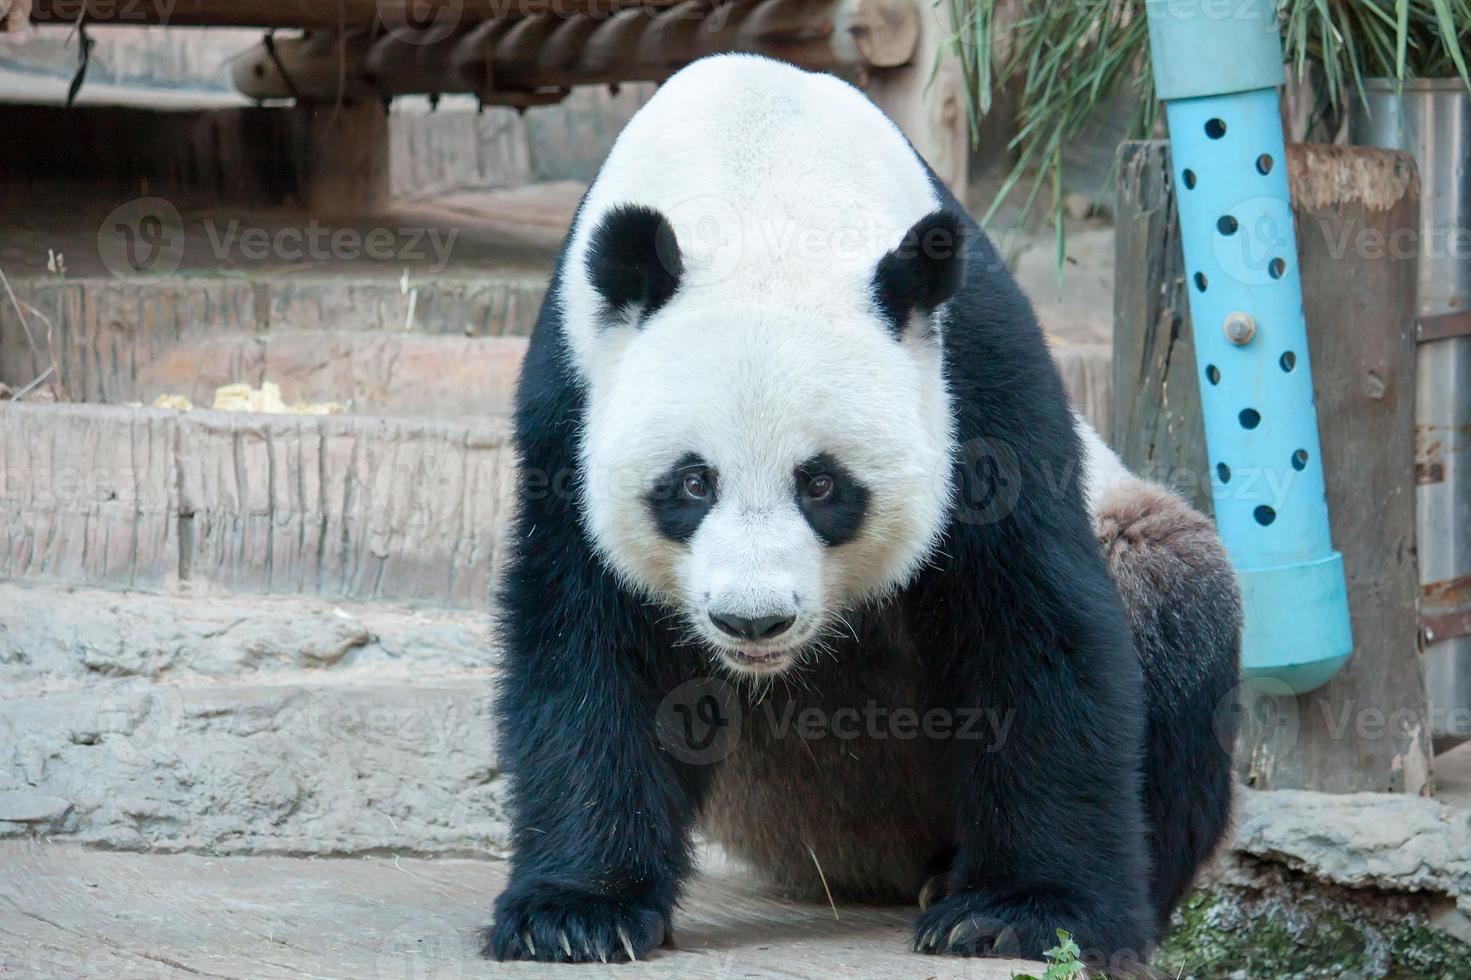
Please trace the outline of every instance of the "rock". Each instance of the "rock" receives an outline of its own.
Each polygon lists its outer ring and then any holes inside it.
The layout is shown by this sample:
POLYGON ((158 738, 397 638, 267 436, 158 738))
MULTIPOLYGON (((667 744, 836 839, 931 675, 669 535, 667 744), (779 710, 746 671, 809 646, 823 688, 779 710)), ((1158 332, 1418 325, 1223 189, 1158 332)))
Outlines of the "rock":
POLYGON ((64 817, 72 805, 66 800, 27 789, 0 790, 0 821, 23 823, 50 823, 64 817))
POLYGON ((484 669, 492 660, 488 616, 483 613, 421 610, 399 605, 335 603, 310 598, 131 593, 0 582, 0 691, 61 689, 112 677, 175 681, 208 677, 230 678, 277 671, 340 667, 373 668, 383 676, 408 677, 425 670, 440 672, 484 669))
POLYGON ((1405 795, 1366 793, 1338 795, 1301 791, 1260 792, 1243 789, 1239 795, 1235 840, 1237 852, 1280 863, 1321 879, 1352 888, 1373 887, 1398 890, 1435 892, 1454 897, 1471 897, 1471 813, 1450 809, 1436 800, 1405 795))
POLYGON ((1389 977, 1462 979, 1471 975, 1471 816, 1432 799, 1393 794, 1330 794, 1288 790, 1268 792, 1239 789, 1235 839, 1198 881, 1199 889, 1177 910, 1171 931, 1154 963, 1168 974, 1205 977, 1389 977))
POLYGON ((504 785, 497 775, 489 711, 490 677, 476 674, 414 683, 375 681, 372 671, 351 671, 327 681, 305 672, 273 677, 271 684, 156 684, 140 678, 98 682, 83 690, 58 691, 0 701, 0 772, 13 772, 32 789, 0 791, 0 821, 22 824, 29 831, 113 848, 222 853, 339 854, 381 852, 501 855, 505 849, 504 785))
POLYGON ((1069 192, 1063 196, 1063 207, 1068 216, 1076 221, 1081 221, 1089 216, 1093 211, 1093 202, 1087 195, 1076 192, 1069 192))

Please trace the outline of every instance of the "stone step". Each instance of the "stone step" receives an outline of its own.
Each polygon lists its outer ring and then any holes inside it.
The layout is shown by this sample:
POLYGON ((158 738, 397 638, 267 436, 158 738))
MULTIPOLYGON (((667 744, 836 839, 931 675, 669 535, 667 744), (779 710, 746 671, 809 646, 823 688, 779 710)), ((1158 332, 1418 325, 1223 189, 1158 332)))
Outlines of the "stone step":
POLYGON ((482 976, 544 978, 630 977, 705 980, 769 977, 790 980, 858 976, 880 980, 996 980, 1043 972, 1043 965, 1003 960, 944 960, 907 952, 913 909, 839 906, 837 916, 829 906, 787 902, 766 894, 716 858, 690 886, 675 916, 674 944, 635 964, 494 964, 477 957, 475 933, 486 923, 491 902, 505 884, 505 862, 446 859, 383 858, 355 860, 110 853, 63 845, 0 842, 0 974, 43 980, 83 977, 341 978, 391 980, 456 980, 482 976))
POLYGON ((502 783, 496 770, 489 705, 495 671, 486 617, 378 605, 345 607, 304 599, 196 598, 27 587, 0 583, 0 836, 43 836, 120 849, 309 854, 413 853, 500 854, 505 844, 502 783))
MULTIPOLYGON (((545 291, 545 272, 528 270, 475 277, 444 277, 403 284, 388 274, 375 279, 331 277, 252 281, 225 277, 176 279, 143 287, 106 278, 70 279, 62 283, 27 278, 13 283, 19 298, 58 325, 49 349, 33 339, 47 334, 45 322, 35 318, 29 334, 8 302, 0 304, 0 382, 20 390, 54 362, 66 401, 109 403, 151 402, 165 383, 203 398, 206 385, 233 374, 238 381, 288 365, 315 365, 344 354, 390 360, 440 350, 442 363, 466 353, 475 364, 507 346, 504 338, 529 336, 545 291)), ((351 400, 354 388, 339 384, 329 400, 351 400)), ((411 375, 401 385, 411 393, 418 378, 411 375)), ((457 386, 474 387, 468 377, 457 386)))
POLYGON ((322 678, 378 683, 412 682, 426 678, 477 676, 492 667, 493 645, 490 608, 461 611, 419 608, 386 602, 340 603, 305 597, 129 592, 12 581, 0 583, 0 691, 5 696, 38 696, 118 682, 197 686, 224 683, 274 684, 294 681, 309 671, 322 678))
POLYGON ((163 410, 113 406, 0 402, 0 576, 126 588, 318 595, 344 599, 404 600, 480 609, 501 558, 498 539, 514 490, 513 461, 502 420, 397 419, 368 416, 323 416, 163 410))
POLYGON ((44 835, 115 848, 328 854, 384 852, 497 854, 505 840, 489 713, 494 667, 489 618, 485 613, 430 611, 389 604, 341 604, 291 597, 157 595, 0 583, 0 836, 44 835))

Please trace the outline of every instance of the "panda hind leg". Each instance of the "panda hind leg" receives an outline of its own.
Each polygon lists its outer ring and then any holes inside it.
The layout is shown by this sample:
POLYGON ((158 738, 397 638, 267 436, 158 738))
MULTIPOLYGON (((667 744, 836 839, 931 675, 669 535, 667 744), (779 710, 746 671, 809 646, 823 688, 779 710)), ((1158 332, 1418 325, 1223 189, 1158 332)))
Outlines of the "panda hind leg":
POLYGON ((1094 526, 1110 572, 1121 597, 1143 671, 1148 712, 1143 784, 1154 871, 1150 896, 1163 928, 1201 866, 1214 853, 1229 826, 1232 807, 1231 755, 1236 735, 1234 699, 1239 681, 1241 609, 1236 578, 1212 522, 1161 487, 1133 477, 1110 487, 1093 508, 1094 526))

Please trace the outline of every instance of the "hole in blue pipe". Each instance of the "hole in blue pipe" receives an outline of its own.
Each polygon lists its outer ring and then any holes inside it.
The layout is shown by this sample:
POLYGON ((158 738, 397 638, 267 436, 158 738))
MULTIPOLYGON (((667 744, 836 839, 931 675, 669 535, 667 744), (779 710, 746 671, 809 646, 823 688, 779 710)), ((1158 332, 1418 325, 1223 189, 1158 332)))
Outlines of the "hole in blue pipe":
POLYGON ((1214 365, 1208 365, 1206 369, 1206 375, 1208 380, 1211 385, 1218 385, 1221 376, 1219 369, 1214 365))
POLYGON ((1279 279, 1284 275, 1286 268, 1286 261, 1279 257, 1272 259, 1268 266, 1269 275, 1274 279, 1279 279))
POLYGON ((1195 285, 1200 292, 1205 292, 1208 286, 1208 282, 1207 278, 1203 272, 1196 272, 1193 277, 1195 285))
POLYGON ((1227 128, 1225 122, 1219 118, 1212 118, 1207 121, 1204 127, 1206 135, 1212 139, 1219 139, 1223 137, 1227 128))
POLYGON ((1302 449, 1297 449, 1292 456, 1292 465, 1295 470, 1301 471, 1305 469, 1308 459, 1308 454, 1306 450, 1302 449))
POLYGON ((1273 166, 1273 158, 1268 154, 1261 154, 1256 161, 1256 168, 1260 174, 1265 175, 1269 174, 1273 166))
POLYGON ((1239 414, 1239 420, 1242 427, 1249 430, 1254 429, 1260 424, 1261 417, 1259 412, 1251 408, 1247 408, 1242 410, 1239 414))
POLYGON ((1282 354, 1279 360, 1279 364, 1283 373, 1288 373, 1294 370, 1296 360, 1295 353, 1291 351, 1287 351, 1282 354))
POLYGON ((1263 526, 1268 526, 1274 522, 1276 517, 1276 512, 1272 507, 1265 505, 1260 505, 1253 511, 1254 517, 1259 524, 1263 526))
POLYGON ((1228 465, 1224 463, 1218 463, 1216 469, 1217 474, 1220 482, 1224 484, 1230 481, 1231 471, 1228 465))
POLYGON ((1236 218, 1230 215, 1224 215, 1218 219, 1217 226, 1219 233, 1226 236, 1233 235, 1238 229, 1238 222, 1236 218))
POLYGON ((1187 189, 1194 189, 1197 180, 1196 175, 1193 170, 1186 168, 1182 174, 1182 179, 1184 184, 1187 189))

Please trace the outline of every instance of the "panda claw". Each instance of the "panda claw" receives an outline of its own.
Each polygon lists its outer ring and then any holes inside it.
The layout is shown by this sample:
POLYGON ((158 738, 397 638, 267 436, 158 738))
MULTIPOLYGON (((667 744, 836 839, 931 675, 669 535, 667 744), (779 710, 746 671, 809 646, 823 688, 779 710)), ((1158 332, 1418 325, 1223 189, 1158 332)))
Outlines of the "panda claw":
POLYGON ((573 952, 568 935, 564 929, 558 933, 561 945, 569 961, 573 958, 573 952))
POLYGON ((944 888, 940 875, 933 875, 924 882, 918 895, 918 904, 921 911, 927 910, 929 906, 944 897, 944 888))
POLYGON ((525 930, 522 934, 522 941, 533 958, 537 956, 537 949, 531 937, 530 930, 525 930))
POLYGON ((638 960, 632 943, 625 929, 621 925, 617 929, 618 935, 629 958, 630 962, 637 962, 638 960))

